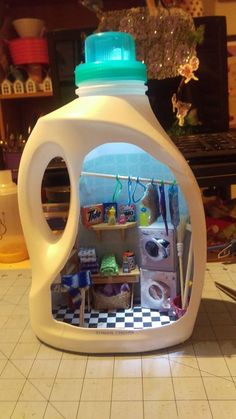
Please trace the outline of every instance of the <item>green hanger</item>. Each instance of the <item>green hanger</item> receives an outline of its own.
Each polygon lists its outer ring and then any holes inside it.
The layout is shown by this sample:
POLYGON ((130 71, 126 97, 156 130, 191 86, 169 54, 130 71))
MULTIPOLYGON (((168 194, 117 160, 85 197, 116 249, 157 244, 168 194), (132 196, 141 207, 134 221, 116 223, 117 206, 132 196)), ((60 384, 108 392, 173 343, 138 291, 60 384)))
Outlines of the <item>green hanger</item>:
POLYGON ((116 184, 112 199, 112 202, 116 202, 122 190, 123 186, 120 180, 118 175, 116 175, 116 184))

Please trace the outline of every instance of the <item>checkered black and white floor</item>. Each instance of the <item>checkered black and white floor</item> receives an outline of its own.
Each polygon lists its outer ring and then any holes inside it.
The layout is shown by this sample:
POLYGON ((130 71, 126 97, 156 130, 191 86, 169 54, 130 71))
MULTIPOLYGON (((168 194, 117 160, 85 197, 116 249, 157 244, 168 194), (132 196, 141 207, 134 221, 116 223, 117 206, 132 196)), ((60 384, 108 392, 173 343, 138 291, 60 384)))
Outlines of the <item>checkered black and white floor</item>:
MULTIPOLYGON (((91 328, 129 328, 140 329, 160 326, 172 323, 176 320, 175 314, 171 312, 162 312, 137 306, 132 309, 119 309, 114 311, 102 310, 98 311, 96 310, 86 311, 84 316, 85 322, 84 327, 91 328)), ((72 325, 79 326, 79 310, 72 310, 65 306, 60 306, 53 310, 53 315, 56 320, 72 324, 72 325)))

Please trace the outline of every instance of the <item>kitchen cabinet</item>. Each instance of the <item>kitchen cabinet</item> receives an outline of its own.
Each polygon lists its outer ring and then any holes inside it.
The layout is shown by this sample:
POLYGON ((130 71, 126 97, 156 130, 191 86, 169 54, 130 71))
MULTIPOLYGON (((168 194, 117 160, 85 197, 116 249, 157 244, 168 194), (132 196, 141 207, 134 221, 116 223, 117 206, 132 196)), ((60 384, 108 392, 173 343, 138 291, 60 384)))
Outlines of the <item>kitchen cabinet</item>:
POLYGON ((51 111, 53 106, 53 92, 44 92, 40 91, 35 93, 26 93, 20 94, 0 95, 0 130, 1 140, 8 141, 12 133, 15 137, 21 135, 26 140, 30 132, 40 116, 51 111))
POLYGON ((39 117, 53 110, 54 109, 53 92, 44 92, 40 91, 35 93, 27 93, 4 95, 0 94, 0 139, 3 150, 4 164, 6 169, 12 169, 13 178, 16 182, 17 178, 18 169, 24 142, 26 142, 30 133, 37 121, 39 117))

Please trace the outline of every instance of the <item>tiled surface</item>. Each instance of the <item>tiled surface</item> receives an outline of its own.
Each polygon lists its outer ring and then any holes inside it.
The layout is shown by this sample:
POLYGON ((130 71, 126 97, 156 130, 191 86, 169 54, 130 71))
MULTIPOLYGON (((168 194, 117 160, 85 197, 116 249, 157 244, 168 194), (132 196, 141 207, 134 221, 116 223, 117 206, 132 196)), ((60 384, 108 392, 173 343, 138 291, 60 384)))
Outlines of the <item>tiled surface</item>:
POLYGON ((236 419, 236 303, 215 288, 214 279, 236 289, 236 265, 208 264, 202 300, 196 324, 191 339, 181 345, 163 350, 144 354, 96 356, 65 353, 48 347, 37 340, 30 327, 28 311, 28 295, 30 284, 30 277, 28 271, 0 271, 0 418, 89 419, 151 419, 184 418, 199 419, 236 419))
MULTIPOLYGON (((153 309, 143 308, 140 306, 136 306, 131 309, 120 309, 115 311, 109 310, 102 310, 98 311, 93 309, 90 311, 85 310, 84 317, 84 327, 91 328, 131 328, 138 329, 143 328, 158 327, 172 323, 176 320, 176 316, 172 309, 165 312, 160 312, 153 309)), ((79 309, 72 310, 65 306, 57 306, 52 310, 53 316, 56 320, 71 324, 75 326, 79 326, 79 309)))

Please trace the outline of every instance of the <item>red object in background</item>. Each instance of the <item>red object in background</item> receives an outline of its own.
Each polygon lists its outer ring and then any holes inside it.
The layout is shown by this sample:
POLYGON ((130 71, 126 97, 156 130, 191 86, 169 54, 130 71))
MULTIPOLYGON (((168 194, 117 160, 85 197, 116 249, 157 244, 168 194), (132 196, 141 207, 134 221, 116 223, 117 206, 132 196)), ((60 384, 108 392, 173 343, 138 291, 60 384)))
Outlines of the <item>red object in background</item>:
POLYGON ((46 39, 42 38, 17 38, 7 42, 8 44, 11 57, 14 65, 33 64, 48 64, 49 60, 48 55, 48 51, 46 39))
POLYGON ((223 236, 224 229, 232 225, 232 220, 228 219, 218 219, 210 217, 206 217, 207 238, 207 242, 208 246, 219 245, 223 243, 227 242, 227 238, 223 236))
POLYGON ((174 310, 178 319, 182 317, 186 312, 186 309, 182 309, 181 298, 180 296, 176 296, 172 301, 171 303, 172 307, 174 310))

